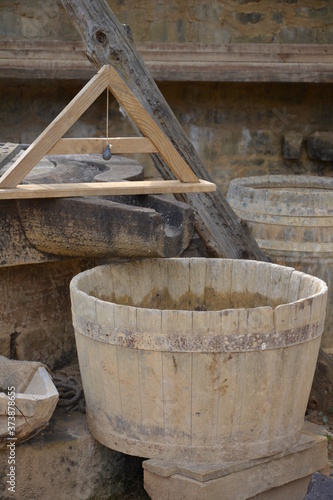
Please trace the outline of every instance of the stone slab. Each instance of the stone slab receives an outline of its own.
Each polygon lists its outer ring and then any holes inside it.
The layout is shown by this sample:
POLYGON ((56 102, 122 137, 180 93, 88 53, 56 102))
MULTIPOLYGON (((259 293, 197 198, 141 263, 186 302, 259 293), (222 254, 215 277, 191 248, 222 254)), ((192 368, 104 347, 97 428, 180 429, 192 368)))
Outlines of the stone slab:
POLYGON ((22 500, 53 500, 57 498, 64 500, 84 500, 92 498, 105 499, 148 498, 142 487, 141 460, 135 457, 130 457, 104 447, 94 440, 88 430, 85 415, 79 412, 66 413, 63 409, 57 408, 54 413, 47 428, 32 439, 16 447, 15 466, 15 494, 9 491, 6 482, 9 471, 8 456, 8 450, 0 451, 0 499, 4 500, 16 498, 22 500))
POLYGON ((333 161, 333 133, 330 131, 317 131, 307 137, 307 153, 310 159, 314 160, 329 161, 333 161))
POLYGON ((297 160, 300 158, 302 150, 303 136, 301 133, 294 131, 287 131, 282 137, 282 154, 284 159, 293 159, 297 160))
POLYGON ((258 460, 217 464, 191 464, 166 462, 158 460, 148 460, 143 463, 145 489, 153 500, 181 500, 184 496, 196 500, 220 500, 223 492, 223 500, 242 500, 254 498, 262 500, 266 499, 293 498, 293 500, 303 499, 313 472, 320 471, 329 473, 327 453, 327 438, 313 433, 314 427, 309 428, 305 425, 301 438, 295 446, 283 454, 276 455, 258 460))

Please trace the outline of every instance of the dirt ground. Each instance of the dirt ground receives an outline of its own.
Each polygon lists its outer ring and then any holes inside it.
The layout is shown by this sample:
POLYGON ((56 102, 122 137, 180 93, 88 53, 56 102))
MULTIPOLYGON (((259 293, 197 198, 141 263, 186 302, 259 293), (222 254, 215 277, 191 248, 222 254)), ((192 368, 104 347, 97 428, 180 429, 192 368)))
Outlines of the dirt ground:
POLYGON ((333 407, 328 411, 324 412, 319 409, 314 410, 308 409, 305 419, 321 427, 321 434, 327 436, 328 448, 328 457, 330 465, 331 471, 331 476, 333 476, 333 407))

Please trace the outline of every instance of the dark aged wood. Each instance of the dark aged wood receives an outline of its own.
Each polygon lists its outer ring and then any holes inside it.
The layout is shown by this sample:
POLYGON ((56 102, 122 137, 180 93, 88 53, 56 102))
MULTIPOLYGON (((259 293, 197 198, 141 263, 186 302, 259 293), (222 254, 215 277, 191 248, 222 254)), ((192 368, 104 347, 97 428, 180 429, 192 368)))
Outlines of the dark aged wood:
MULTIPOLYGON (((213 180, 205 168, 192 145, 163 97, 135 47, 128 30, 120 23, 104 0, 97 0, 93 2, 86 0, 62 0, 63 5, 75 26, 85 41, 87 58, 98 68, 106 64, 110 64, 124 80, 130 89, 150 115, 169 138, 180 154, 191 167, 197 176, 208 181, 213 180)), ((249 258, 263 260, 268 260, 260 249, 246 226, 242 224, 220 192, 182 195, 182 199, 194 208, 196 220, 195 226, 198 233, 204 241, 209 252, 214 256, 234 258, 249 258)), ((169 168, 157 155, 152 155, 155 164, 162 177, 167 179, 173 178, 169 168)))
MULTIPOLYGON (((69 198, 46 200, 0 200, 0 231, 1 235, 0 256, 0 268, 3 267, 50 262, 65 258, 82 257, 177 257, 186 249, 190 242, 193 231, 193 212, 189 206, 172 199, 165 200, 157 196, 100 198, 69 198)), ((140 180, 143 176, 143 168, 138 162, 117 156, 105 162, 100 155, 70 155, 62 156, 52 155, 47 157, 55 166, 53 171, 42 174, 30 175, 29 182, 37 182, 45 184, 55 182, 66 182, 71 183, 79 181, 89 182, 100 181, 140 180)), ((0 352, 7 352, 9 345, 3 343, 0 334, 0 352)))
POLYGON ((164 208, 165 217, 153 208, 132 206, 98 198, 68 198, 70 199, 40 200, 19 200, 16 205, 20 221, 26 237, 33 248, 46 256, 50 254, 60 257, 145 257, 152 256, 159 257, 178 256, 189 244, 191 237, 191 225, 193 229, 193 220, 189 214, 190 208, 167 204, 164 208), (171 219, 181 219, 181 223, 176 226, 164 222, 168 214, 171 219))

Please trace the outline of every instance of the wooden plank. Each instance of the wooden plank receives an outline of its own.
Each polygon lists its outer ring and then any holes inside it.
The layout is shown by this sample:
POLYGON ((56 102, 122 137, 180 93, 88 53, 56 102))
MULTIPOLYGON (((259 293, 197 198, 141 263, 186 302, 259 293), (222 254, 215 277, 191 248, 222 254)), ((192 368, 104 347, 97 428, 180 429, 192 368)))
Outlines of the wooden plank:
POLYGON ((141 381, 139 377, 139 350, 133 349, 129 349, 118 346, 116 347, 117 355, 118 376, 119 386, 121 411, 116 420, 119 434, 136 437, 140 438, 140 432, 139 428, 142 421, 141 381))
POLYGON ((183 159, 162 130, 158 126, 142 105, 125 84, 123 80, 114 69, 110 66, 110 79, 109 88, 118 101, 128 113, 134 122, 138 127, 142 133, 149 137, 158 150, 160 155, 167 164, 178 179, 184 182, 198 182, 198 178, 183 159))
POLYGON ((196 389, 192 391, 191 405, 192 437, 191 444, 193 447, 198 446, 216 446, 219 403, 219 399, 217 396, 221 390, 219 362, 219 353, 192 353, 192 385, 196 389))
POLYGON ((77 138, 75 139, 71 138, 61 139, 48 151, 47 155, 78 154, 85 154, 102 153, 106 147, 107 143, 112 145, 111 150, 112 154, 135 153, 154 153, 158 152, 156 148, 148 138, 142 137, 118 137, 116 138, 77 138))
POLYGON ((89 196, 126 195, 160 194, 181 193, 210 192, 217 190, 215 184, 202 180, 198 182, 184 182, 173 180, 161 180, 151 181, 141 181, 80 183, 64 184, 34 184, 20 185, 14 188, 0 188, 0 199, 22 199, 45 198, 61 198, 66 197, 89 196))
MULTIPOLYGON (((136 45, 153 77, 158 80, 175 81, 307 81, 318 82, 333 81, 333 46, 328 44, 273 44, 251 43, 231 44, 169 43, 141 42, 136 45)), ((51 41, 41 44, 35 41, 17 40, 0 41, 0 64, 2 78, 61 78, 66 79, 77 78, 86 79, 93 76, 94 68, 85 55, 84 45, 80 42, 71 42, 51 41)))
MULTIPOLYGON (((317 44, 243 43, 217 44, 187 42, 183 43, 145 42, 139 42, 135 44, 145 60, 156 61, 161 61, 166 57, 184 61, 189 60, 206 59, 218 61, 226 61, 247 60, 251 61, 267 59, 271 61, 275 60, 282 63, 288 59, 299 62, 305 62, 310 60, 322 63, 332 61, 333 49, 332 44, 317 44)), ((86 60, 84 44, 80 42, 76 42, 55 40, 45 41, 41 44, 39 41, 10 39, 1 39, 0 44, 0 57, 4 60, 12 60, 15 56, 24 59, 49 59, 51 55, 57 59, 66 61, 70 59, 74 61, 82 58, 86 60)))
POLYGON ((109 69, 107 66, 101 68, 98 73, 94 76, 74 98, 55 119, 39 136, 23 154, 0 179, 0 187, 15 187, 32 169, 51 148, 90 106, 103 91, 107 86, 109 75, 109 69))
POLYGON ((191 445, 192 418, 191 408, 192 392, 192 355, 184 356, 180 353, 162 352, 163 385, 165 445, 179 447, 191 445))
POLYGON ((155 65, 152 73, 157 81, 187 81, 242 82, 286 82, 290 83, 303 82, 315 83, 322 82, 333 82, 333 71, 332 64, 323 65, 317 64, 280 64, 250 63, 246 62, 242 63, 213 63, 197 62, 192 64, 182 63, 181 66, 168 64, 164 65, 160 63, 155 65))
MULTIPOLYGON (((245 61, 264 60, 283 62, 289 60, 299 62, 316 61, 320 63, 332 61, 333 49, 332 44, 305 44, 255 43, 236 43, 224 44, 194 43, 190 42, 182 43, 137 42, 136 46, 145 59, 151 61, 162 61, 165 57, 180 61, 193 60, 200 60, 229 61, 241 60, 245 61)), ((83 59, 87 61, 83 42, 76 42, 55 40, 45 41, 42 44, 38 41, 10 39, 1 39, 0 44, 0 54, 1 60, 11 60, 15 57, 26 59, 48 60, 51 55, 57 59, 66 61, 83 59)))
POLYGON ((161 63, 166 61, 189 62, 214 62, 218 63, 235 62, 240 62, 244 63, 249 62, 277 62, 283 65, 286 62, 307 63, 311 62, 323 64, 324 63, 333 63, 333 49, 332 45, 311 44, 268 44, 254 43, 228 44, 224 45, 214 44, 186 43, 139 43, 137 46, 144 59, 148 61, 157 61, 161 63))
POLYGON ((15 54, 21 56, 26 59, 29 58, 48 59, 51 53, 56 56, 58 60, 62 58, 68 60, 68 58, 77 59, 79 55, 83 56, 85 54, 84 45, 81 41, 77 42, 56 40, 43 40, 43 44, 39 41, 26 39, 9 39, 11 38, 3 39, 0 42, 0 49, 1 57, 5 59, 11 59, 15 54))
POLYGON ((142 416, 142 426, 146 429, 151 429, 154 442, 164 445, 164 422, 163 399, 163 389, 162 352, 158 352, 138 350, 139 368, 138 378, 140 381, 140 392, 142 404, 141 406, 142 416))

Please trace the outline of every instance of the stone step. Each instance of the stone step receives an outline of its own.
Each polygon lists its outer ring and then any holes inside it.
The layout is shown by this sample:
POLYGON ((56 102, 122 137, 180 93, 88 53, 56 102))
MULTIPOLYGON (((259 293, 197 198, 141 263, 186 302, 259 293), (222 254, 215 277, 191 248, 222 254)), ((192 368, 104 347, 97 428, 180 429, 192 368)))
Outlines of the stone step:
POLYGON ((184 464, 151 459, 143 462, 145 488, 152 500, 180 500, 187 497, 193 500, 283 500, 303 500, 313 473, 318 471, 329 475, 329 468, 327 454, 327 438, 316 433, 321 431, 316 425, 306 423, 299 441, 295 446, 283 454, 267 457, 257 460, 238 462, 214 464, 184 464))

